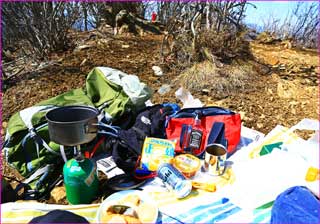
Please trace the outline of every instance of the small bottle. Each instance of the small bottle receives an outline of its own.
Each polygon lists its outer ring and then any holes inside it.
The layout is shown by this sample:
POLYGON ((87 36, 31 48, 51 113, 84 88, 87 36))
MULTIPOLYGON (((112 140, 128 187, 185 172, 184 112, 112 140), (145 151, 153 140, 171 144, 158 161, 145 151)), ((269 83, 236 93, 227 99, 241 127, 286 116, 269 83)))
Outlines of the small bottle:
POLYGON ((200 152, 201 144, 202 142, 203 130, 201 126, 200 112, 198 111, 196 111, 196 115, 194 121, 194 122, 190 136, 190 139, 189 146, 193 155, 198 155, 200 152))
POLYGON ((170 164, 168 163, 164 163, 159 166, 159 167, 157 171, 157 174, 159 178, 163 181, 165 185, 169 190, 173 190, 177 198, 183 198, 189 195, 192 189, 192 183, 188 180, 174 167, 170 164))

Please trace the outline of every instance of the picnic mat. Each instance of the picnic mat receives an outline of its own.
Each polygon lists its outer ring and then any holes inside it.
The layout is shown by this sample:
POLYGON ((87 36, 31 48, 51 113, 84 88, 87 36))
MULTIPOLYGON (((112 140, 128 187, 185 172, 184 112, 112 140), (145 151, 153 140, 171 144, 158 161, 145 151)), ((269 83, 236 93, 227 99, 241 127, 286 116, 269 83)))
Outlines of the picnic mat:
POLYGON ((234 223, 265 223, 270 221, 273 202, 280 193, 293 186, 305 186, 309 187, 315 183, 319 188, 319 182, 309 183, 305 181, 305 177, 308 167, 308 163, 298 156, 279 150, 267 155, 242 163, 234 163, 232 167, 234 175, 231 181, 227 183, 216 180, 218 185, 216 192, 211 193, 200 190, 193 190, 189 196, 183 199, 176 199, 173 193, 166 192, 164 187, 162 191, 156 192, 156 187, 152 188, 150 185, 144 187, 144 191, 149 191, 149 195, 154 199, 157 204, 162 215, 162 222, 167 223, 175 223, 179 222, 188 223, 234 223))
MULTIPOLYGON (((240 222, 238 221, 247 222, 267 222, 270 218, 272 204, 262 206, 249 212, 244 210, 232 203, 230 199, 223 197, 218 197, 213 193, 206 193, 193 191, 187 199, 177 201, 170 192, 158 192, 150 193, 150 195, 157 203, 159 207, 159 214, 157 223, 174 223, 185 222, 192 223, 199 222, 203 223, 214 222, 240 222), (172 208, 174 212, 169 212, 172 208)), ((96 214, 100 204, 84 205, 70 206, 72 205, 58 205, 46 204, 35 202, 17 202, 13 203, 7 203, 1 207, 1 223, 28 223, 33 218, 45 214, 50 211, 57 209, 66 210, 72 212, 85 218, 92 223, 96 223, 96 214)))
MULTIPOLYGON (((307 154, 313 155, 315 150, 319 146, 311 142, 302 140, 295 136, 288 135, 288 128, 277 128, 265 137, 256 141, 249 138, 249 145, 245 146, 227 160, 232 164, 223 176, 217 177, 212 177, 202 172, 198 172, 194 179, 200 180, 213 181, 217 184, 217 192, 207 192, 199 189, 193 190, 187 198, 177 199, 173 193, 168 191, 158 177, 154 179, 143 186, 143 191, 153 199, 159 210, 158 223, 260 223, 265 223, 270 221, 271 217, 271 211, 274 201, 278 195, 290 187, 295 186, 305 186, 312 190, 314 194, 319 195, 319 181, 307 182, 305 178, 307 171, 310 166, 310 160, 311 156, 306 156, 296 151, 294 145, 302 142, 305 144, 313 144, 307 154), (257 155, 263 144, 272 143, 280 140, 284 141, 287 147, 286 150, 280 148, 274 150, 268 154, 251 157, 253 151, 257 155)), ((32 202, 15 202, 1 205, 1 223, 26 223, 34 217, 45 214, 49 211, 56 209, 60 209, 69 211, 84 217, 90 222, 95 222, 96 214, 100 204, 71 206, 61 205, 54 205, 32 202)), ((251 133, 258 137, 257 133, 251 133)), ((289 132, 291 133, 292 127, 289 132)))
POLYGON ((159 212, 161 216, 161 223, 217 223, 221 222, 225 223, 236 222, 244 222, 248 223, 257 222, 264 222, 270 220, 271 214, 271 207, 272 203, 269 203, 269 206, 266 205, 256 209, 251 210, 243 209, 236 205, 233 201, 219 193, 209 193, 198 190, 194 190, 187 198, 178 200, 170 193, 159 192, 150 194, 151 196, 157 203, 159 207, 159 212))

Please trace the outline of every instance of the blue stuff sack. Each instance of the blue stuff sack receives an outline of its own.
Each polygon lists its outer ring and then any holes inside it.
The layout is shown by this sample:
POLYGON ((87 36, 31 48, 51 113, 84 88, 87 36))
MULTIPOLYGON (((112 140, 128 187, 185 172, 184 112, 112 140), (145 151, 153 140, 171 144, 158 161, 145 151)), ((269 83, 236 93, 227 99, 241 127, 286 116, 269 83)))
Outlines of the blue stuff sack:
POLYGON ((320 205, 319 199, 311 192, 305 187, 300 186, 296 186, 286 190, 277 197, 274 203, 271 214, 271 223, 320 223, 320 219, 319 215, 320 205))

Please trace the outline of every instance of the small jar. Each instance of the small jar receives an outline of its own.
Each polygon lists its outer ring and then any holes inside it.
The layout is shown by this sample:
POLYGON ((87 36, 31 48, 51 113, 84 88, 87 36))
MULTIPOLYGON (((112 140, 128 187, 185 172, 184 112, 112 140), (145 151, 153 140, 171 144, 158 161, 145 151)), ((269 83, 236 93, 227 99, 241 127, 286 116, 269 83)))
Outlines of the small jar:
POLYGON ((199 169, 200 169, 201 165, 200 159, 190 154, 182 154, 175 157, 174 156, 173 162, 173 166, 179 170, 185 177, 190 178, 194 176, 199 169))

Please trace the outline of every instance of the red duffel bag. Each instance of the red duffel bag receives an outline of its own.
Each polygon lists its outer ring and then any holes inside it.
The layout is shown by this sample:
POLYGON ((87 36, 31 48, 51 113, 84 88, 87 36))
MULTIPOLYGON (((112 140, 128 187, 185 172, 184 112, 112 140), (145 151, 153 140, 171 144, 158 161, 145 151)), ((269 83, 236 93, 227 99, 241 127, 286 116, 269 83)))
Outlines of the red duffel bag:
MULTIPOLYGON (((231 111, 220 107, 210 106, 211 107, 191 108, 186 108, 179 111, 175 114, 167 119, 166 130, 167 139, 174 140, 176 141, 176 145, 175 152, 180 153, 185 152, 185 138, 186 134, 191 133, 195 128, 200 133, 197 137, 201 136, 199 147, 194 154, 200 156, 203 152, 208 143, 208 139, 210 132, 216 130, 212 130, 213 124, 216 122, 220 122, 224 123, 224 134, 227 141, 227 146, 228 154, 232 154, 236 148, 240 140, 241 126, 241 119, 240 114, 231 111)), ((197 140, 195 141, 189 138, 187 141, 191 144, 197 144, 197 140)))

